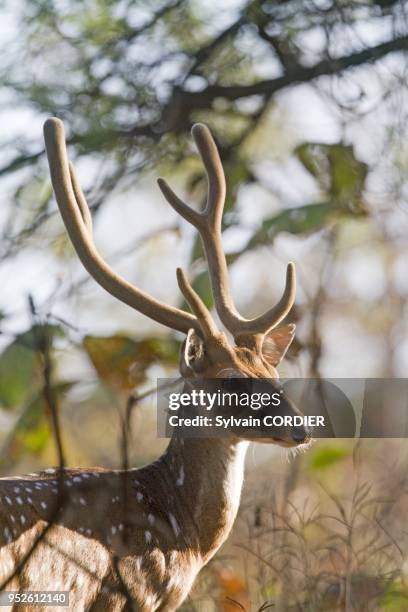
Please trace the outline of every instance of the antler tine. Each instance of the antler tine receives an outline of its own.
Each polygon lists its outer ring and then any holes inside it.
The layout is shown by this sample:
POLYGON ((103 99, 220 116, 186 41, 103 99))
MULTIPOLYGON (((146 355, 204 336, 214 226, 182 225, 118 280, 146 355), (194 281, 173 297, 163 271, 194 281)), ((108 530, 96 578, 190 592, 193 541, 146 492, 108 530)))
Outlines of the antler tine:
POLYGON ((208 190, 206 207, 202 215, 207 218, 209 225, 215 229, 219 227, 221 230, 221 224, 226 192, 225 176, 219 155, 218 150, 210 131, 206 125, 197 123, 192 128, 192 134, 206 171, 208 179, 208 190))
POLYGON ((175 211, 182 217, 192 225, 197 228, 203 229, 202 224, 204 217, 202 214, 195 211, 183 202, 174 192, 165 180, 158 177, 157 182, 161 191, 165 198, 175 211))
POLYGON ((292 262, 288 264, 286 278, 286 286, 282 297, 275 306, 259 317, 249 320, 242 317, 235 308, 230 289, 227 264, 222 245, 222 218, 225 196, 225 178, 217 147, 208 128, 202 124, 195 124, 192 129, 192 134, 205 167, 208 179, 208 192, 206 205, 204 211, 198 212, 192 209, 177 196, 163 179, 158 179, 159 186, 164 196, 173 208, 199 231, 207 258, 212 289, 217 312, 223 324, 232 334, 236 341, 250 335, 264 334, 277 325, 289 312, 293 305, 295 298, 296 285, 295 268, 292 262))
POLYGON ((192 128, 192 134, 205 167, 208 179, 208 191, 206 205, 204 211, 200 213, 194 210, 187 205, 177 196, 164 179, 158 178, 158 184, 163 194, 166 199, 174 209, 179 214, 200 231, 200 233, 205 233, 211 230, 215 231, 218 226, 221 228, 221 224, 226 190, 225 181, 225 177, 217 148, 209 130, 204 124, 195 124, 192 128))
POLYGON ((93 225, 91 213, 81 187, 76 171, 72 163, 69 160, 69 169, 72 187, 74 192, 76 202, 77 202, 84 223, 90 235, 93 235, 93 225))
POLYGON ((181 291, 187 302, 196 316, 205 337, 214 337, 219 335, 219 332, 213 320, 209 311, 203 301, 190 284, 185 273, 180 267, 176 271, 178 284, 181 291))
POLYGON ((288 315, 294 304, 296 295, 296 270, 294 262, 289 262, 287 266, 285 288, 282 296, 278 303, 262 315, 250 320, 243 320, 235 335, 242 336, 250 334, 265 334, 276 326, 288 315))
POLYGON ((116 274, 97 252, 92 236, 92 223, 88 205, 81 189, 73 166, 69 164, 66 150, 64 128, 62 121, 56 118, 51 118, 44 123, 44 136, 52 182, 59 208, 69 235, 76 251, 84 266, 97 282, 116 298, 152 319, 171 328, 187 333, 190 328, 201 330, 196 317, 179 309, 167 305, 134 286, 116 274))

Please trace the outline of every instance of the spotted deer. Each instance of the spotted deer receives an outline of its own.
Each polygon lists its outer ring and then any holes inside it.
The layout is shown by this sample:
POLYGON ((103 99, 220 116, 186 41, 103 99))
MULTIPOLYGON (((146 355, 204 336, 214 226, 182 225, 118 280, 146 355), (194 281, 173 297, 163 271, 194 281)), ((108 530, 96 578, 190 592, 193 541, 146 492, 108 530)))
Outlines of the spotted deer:
MULTIPOLYGON (((52 469, 19 478, 5 478, 0 481, 1 513, 1 576, 8 589, 70 590, 70 609, 100 611, 136 610, 143 612, 176 610, 187 596, 199 571, 214 555, 228 536, 237 513, 243 480, 245 454, 250 440, 232 433, 228 438, 185 439, 173 436, 164 454, 155 462, 140 469, 118 470, 94 469, 52 469)), ((295 267, 289 262, 283 295, 277 304, 256 319, 246 319, 237 312, 230 291, 226 259, 222 247, 221 226, 225 192, 225 179, 217 148, 207 127, 201 124, 193 125, 192 134, 207 173, 208 189, 206 207, 199 213, 180 200, 162 178, 157 183, 172 208, 196 228, 201 236, 208 264, 216 311, 229 336, 218 328, 209 311, 181 269, 177 270, 178 285, 192 313, 162 303, 117 275, 99 254, 93 240, 91 215, 75 171, 67 156, 63 123, 52 117, 44 125, 45 143, 55 196, 69 236, 81 261, 91 276, 116 298, 159 323, 186 335, 180 358, 180 374, 190 386, 195 380, 236 377, 264 379, 273 387, 278 377, 276 368, 294 336, 294 325, 276 327, 288 314, 295 300, 295 267)), ((310 433, 302 427, 284 429, 279 437, 263 438, 259 441, 290 447, 305 443, 310 433)), ((288 399, 284 399, 285 409, 293 414, 298 412, 288 399)))

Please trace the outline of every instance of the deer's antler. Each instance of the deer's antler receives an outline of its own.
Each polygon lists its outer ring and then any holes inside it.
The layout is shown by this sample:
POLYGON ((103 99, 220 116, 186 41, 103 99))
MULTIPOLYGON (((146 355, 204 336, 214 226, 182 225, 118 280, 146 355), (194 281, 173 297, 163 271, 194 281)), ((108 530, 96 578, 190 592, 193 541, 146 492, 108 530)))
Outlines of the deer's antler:
MULTIPOLYGON (((53 186, 63 219, 72 242, 84 266, 97 282, 118 299, 151 318, 169 327, 186 333, 192 328, 206 336, 217 334, 216 327, 207 308, 188 282, 182 271, 177 272, 179 285, 193 311, 193 315, 159 301, 117 275, 99 254, 94 244, 90 211, 76 175, 73 165, 68 162, 63 124, 59 119, 53 118, 46 121, 44 128, 44 135, 53 186)), ((288 264, 285 289, 282 297, 276 305, 259 317, 249 320, 241 316, 236 309, 231 294, 226 260, 222 245, 221 228, 225 194, 225 177, 217 149, 208 128, 200 123, 192 127, 192 134, 206 169, 208 180, 207 202, 204 211, 196 212, 178 197, 163 179, 157 179, 162 192, 172 207, 198 230, 202 239, 207 259, 216 308, 220 319, 238 343, 247 342, 248 337, 263 335, 278 324, 288 313, 293 305, 295 297, 295 270, 293 262, 288 264)))
POLYGON ((202 327, 196 316, 170 306, 158 300, 121 278, 100 256, 94 244, 92 229, 92 221, 90 211, 76 175, 73 165, 68 162, 63 122, 56 118, 51 118, 44 124, 44 135, 52 182, 59 208, 69 235, 76 251, 84 266, 97 282, 115 297, 154 320, 176 330, 187 333, 190 328, 203 332, 203 328, 208 329, 209 312, 202 327))
POLYGON ((232 334, 237 342, 247 337, 266 333, 277 325, 288 314, 294 303, 296 287, 295 268, 293 263, 288 264, 286 276, 286 284, 283 295, 276 305, 259 317, 249 320, 244 318, 237 312, 231 294, 226 260, 222 245, 221 228, 225 194, 225 178, 220 158, 214 141, 208 128, 202 124, 195 124, 192 129, 192 134, 205 167, 208 179, 208 191, 205 209, 201 212, 195 211, 188 206, 177 196, 163 179, 158 179, 159 186, 163 194, 172 207, 198 230, 202 239, 208 263, 212 289, 217 312, 223 324, 232 334))

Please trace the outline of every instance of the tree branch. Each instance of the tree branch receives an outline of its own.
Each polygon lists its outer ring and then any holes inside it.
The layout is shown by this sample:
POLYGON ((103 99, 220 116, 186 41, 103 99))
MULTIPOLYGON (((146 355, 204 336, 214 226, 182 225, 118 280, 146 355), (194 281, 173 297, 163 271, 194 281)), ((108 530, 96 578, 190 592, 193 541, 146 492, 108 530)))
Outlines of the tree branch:
MULTIPOLYGON (((179 116, 184 116, 187 108, 202 109, 210 107, 215 98, 224 98, 232 100, 255 95, 271 95, 287 87, 295 84, 308 82, 320 76, 328 76, 340 73, 347 69, 371 62, 375 62, 392 52, 408 51, 408 36, 403 36, 351 54, 334 59, 324 59, 313 66, 307 67, 300 66, 280 77, 261 81, 248 85, 236 85, 226 86, 214 85, 198 92, 188 92, 180 90, 175 91, 174 95, 167 109, 167 114, 176 101, 184 107, 179 110, 179 116)), ((174 126, 166 126, 170 129, 174 129, 174 126)))

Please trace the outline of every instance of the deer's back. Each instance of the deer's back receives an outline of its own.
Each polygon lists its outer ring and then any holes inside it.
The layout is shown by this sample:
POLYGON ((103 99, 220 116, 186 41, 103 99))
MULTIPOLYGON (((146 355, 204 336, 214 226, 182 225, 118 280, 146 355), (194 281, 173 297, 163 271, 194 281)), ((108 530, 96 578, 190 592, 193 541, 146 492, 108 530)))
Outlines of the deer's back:
MULTIPOLYGON (((62 482, 57 472, 50 471, 20 479, 1 480, 1 492, 0 510, 2 525, 0 559, 0 582, 12 577, 5 590, 57 590, 70 591, 70 610, 128 610, 127 599, 132 598, 133 605, 142 612, 175 610, 188 592, 201 565, 198 558, 182 539, 174 515, 171 522, 155 507, 154 500, 147 499, 142 486, 132 473, 127 474, 100 470, 85 471, 65 470, 62 482)), ((136 473, 143 475, 143 470, 136 473)))

